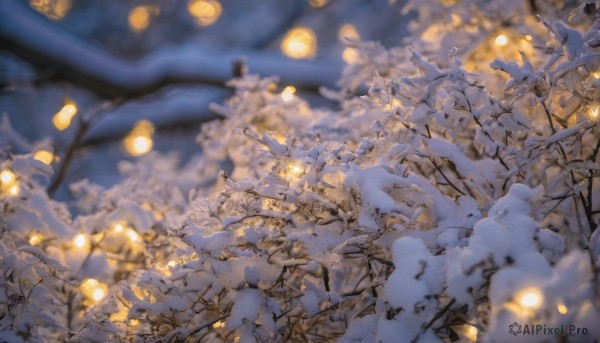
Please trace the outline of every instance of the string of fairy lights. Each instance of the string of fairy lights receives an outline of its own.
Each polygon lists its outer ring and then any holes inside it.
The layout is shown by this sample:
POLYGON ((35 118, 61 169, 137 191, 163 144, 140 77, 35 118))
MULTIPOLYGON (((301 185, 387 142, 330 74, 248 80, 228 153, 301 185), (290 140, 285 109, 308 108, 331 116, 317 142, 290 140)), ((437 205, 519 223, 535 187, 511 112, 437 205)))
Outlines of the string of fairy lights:
MULTIPOLYGON (((287 57, 297 59, 310 59, 316 57, 318 48, 317 36, 311 28, 304 26, 296 26, 287 31, 281 41, 280 50, 287 57)), ((154 125, 149 120, 139 120, 123 139, 122 144, 125 151, 131 156, 137 157, 149 153, 154 147, 154 125)), ((506 308, 519 316, 526 317, 535 316, 537 311, 544 305, 544 294, 539 288, 531 286, 517 291, 512 299, 506 303, 506 308)), ((217 22, 223 11, 221 3, 217 0, 189 0, 187 6, 188 12, 200 26, 210 26, 217 22)), ((130 10, 128 17, 129 28, 134 32, 142 32, 150 26, 154 17, 160 14, 160 7, 153 5, 139 5, 130 10)), ((30 0, 31 7, 43 13, 53 20, 60 20, 69 12, 72 0, 30 0)), ((93 306, 109 295, 108 285, 94 278, 86 278, 80 282, 80 289, 85 298, 85 305, 93 306)), ((74 101, 67 99, 51 120, 53 125, 59 132, 69 128, 79 111, 74 101)), ((18 196, 20 192, 19 176, 12 169, 0 170, 0 195, 18 196)), ((110 230, 110 234, 127 238, 131 244, 141 243, 143 239, 135 229, 125 222, 116 222, 110 230)), ((513 41, 518 39, 533 40, 530 35, 513 36, 508 32, 492 32, 488 40, 499 49, 508 49, 513 41)), ((74 249, 88 252, 97 245, 93 242, 98 238, 79 232, 72 239, 70 246, 74 249)), ((358 29, 352 23, 344 23, 338 29, 338 38, 342 41, 361 39, 358 29)), ((298 179, 305 173, 305 166, 298 162, 290 161, 281 171, 283 176, 298 179)), ((47 165, 55 163, 58 159, 51 150, 39 149, 33 153, 33 158, 47 165)), ((600 103, 590 103, 582 113, 591 121, 598 121, 600 116, 600 103)), ((343 60, 349 64, 356 63, 360 56, 354 47, 345 47, 342 53, 343 60)), ((289 85, 283 88, 279 96, 284 103, 293 102, 296 96, 296 87, 289 85)), ((476 325, 464 325, 464 336, 475 342, 480 334, 476 325)), ((46 237, 36 232, 29 235, 29 243, 33 246, 42 245, 46 237)), ((557 302, 554 309, 561 315, 565 315, 570 311, 565 303, 557 302)), ((328 4, 329 0, 309 0, 310 7, 320 8, 328 4)), ((273 137, 281 144, 285 144, 286 138, 276 132, 273 137)), ((589 76, 594 79, 600 79, 600 72, 591 72, 589 76)), ((168 261, 167 266, 171 268, 177 266, 178 261, 168 261)), ((399 106, 398 101, 387 106, 399 106)))

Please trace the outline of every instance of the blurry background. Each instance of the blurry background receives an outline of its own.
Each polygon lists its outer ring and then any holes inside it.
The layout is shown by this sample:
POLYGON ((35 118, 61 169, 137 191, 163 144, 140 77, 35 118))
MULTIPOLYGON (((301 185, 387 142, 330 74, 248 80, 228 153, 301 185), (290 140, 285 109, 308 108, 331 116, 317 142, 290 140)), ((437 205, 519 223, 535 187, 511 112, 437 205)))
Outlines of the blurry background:
MULTIPOLYGON (((7 129, 1 129, 0 144, 11 144, 14 152, 44 146, 46 151, 60 156, 77 133, 77 115, 90 118, 102 106, 111 106, 82 138, 83 149, 78 151, 67 177, 71 181, 86 178, 107 186, 119 180, 115 163, 125 158, 134 158, 150 148, 161 151, 177 150, 183 160, 200 150, 193 142, 201 122, 217 118, 207 107, 211 102, 222 103, 231 93, 223 84, 234 75, 233 61, 243 55, 251 71, 265 76, 276 75, 281 78, 280 90, 287 86, 295 86, 296 94, 316 106, 336 108, 334 104, 321 97, 317 90, 322 86, 334 88, 344 66, 354 62, 355 50, 344 45, 343 38, 379 41, 385 46, 399 46, 407 33, 406 25, 412 16, 401 14, 404 1, 372 0, 163 0, 1 0, 0 8, 0 113, 8 117, 12 125, 22 137, 8 137, 7 129), (148 119, 156 128, 151 142, 134 141, 132 150, 125 145, 127 135, 141 119, 148 119), (50 137, 54 143, 43 143, 50 137)), ((66 195, 64 184, 59 193, 66 195)))

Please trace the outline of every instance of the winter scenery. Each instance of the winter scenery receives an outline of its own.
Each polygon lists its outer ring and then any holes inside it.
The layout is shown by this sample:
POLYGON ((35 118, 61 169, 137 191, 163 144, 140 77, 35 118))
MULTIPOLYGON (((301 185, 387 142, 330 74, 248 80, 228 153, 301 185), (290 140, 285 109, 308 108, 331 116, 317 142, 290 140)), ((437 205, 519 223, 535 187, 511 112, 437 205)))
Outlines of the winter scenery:
POLYGON ((0 0, 0 342, 384 342, 600 342, 600 0, 0 0))

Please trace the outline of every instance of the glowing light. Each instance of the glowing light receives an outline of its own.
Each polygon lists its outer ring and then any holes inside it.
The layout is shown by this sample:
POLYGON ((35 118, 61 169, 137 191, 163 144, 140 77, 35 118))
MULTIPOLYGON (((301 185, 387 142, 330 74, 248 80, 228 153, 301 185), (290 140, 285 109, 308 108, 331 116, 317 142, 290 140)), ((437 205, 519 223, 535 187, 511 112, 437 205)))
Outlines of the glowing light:
POLYGON ((39 245, 43 242, 44 236, 39 233, 35 233, 30 236, 29 241, 30 245, 35 246, 39 245))
POLYGON ((348 64, 353 64, 357 62, 359 57, 358 51, 355 48, 347 47, 343 50, 342 56, 343 60, 348 64))
POLYGON ((343 24, 338 31, 338 38, 341 40, 347 39, 356 40, 360 39, 360 36, 357 29, 356 28, 353 24, 343 24))
POLYGON ((478 331, 476 327, 471 325, 467 325, 469 326, 466 326, 465 334, 468 339, 472 341, 476 341, 478 337, 478 331))
POLYGON ((311 29, 304 27, 296 27, 287 32, 281 44, 281 51, 287 56, 295 59, 312 58, 316 55, 317 45, 317 41, 315 33, 311 29))
POLYGON ((52 120, 53 125, 60 131, 62 131, 66 129, 70 126, 72 119, 76 114, 78 110, 74 103, 66 103, 62 108, 62 109, 55 114, 52 120))
POLYGON ((20 191, 20 187, 16 184, 12 186, 8 189, 8 192, 9 194, 14 196, 18 195, 20 191))
POLYGON ((50 165, 54 159, 54 154, 49 151, 41 149, 36 151, 33 156, 34 159, 39 161, 47 165, 50 165))
POLYGON ((30 0, 29 2, 31 7, 41 13, 45 15, 49 18, 53 20, 60 20, 64 18, 67 14, 70 9, 72 4, 72 0, 30 0))
POLYGON ((133 156, 139 156, 147 153, 152 150, 153 146, 153 142, 152 137, 154 131, 154 127, 152 123, 146 120, 142 120, 137 123, 129 134, 125 138, 123 143, 127 153, 133 156))
POLYGON ((300 163, 294 162, 289 162, 286 167, 287 171, 287 175, 292 178, 300 178, 300 177, 304 172, 304 168, 300 163))
POLYGON ((590 74, 593 78, 598 79, 600 78, 600 71, 595 71, 590 74))
POLYGON ((507 45, 508 43, 508 38, 507 36, 503 34, 499 34, 495 39, 495 42, 499 47, 503 47, 507 45))
POLYGON ((328 4, 329 0, 309 0, 309 5, 314 8, 319 8, 323 7, 328 4))
POLYGON ((134 230, 130 228, 128 228, 126 232, 126 234, 133 243, 136 243, 141 241, 141 238, 139 234, 134 230))
POLYGON ((189 13, 193 16, 197 23, 202 26, 209 26, 215 23, 219 18, 222 12, 222 7, 220 2, 216 0, 191 0, 188 4, 188 9, 189 13))
POLYGON ((543 299, 542 293, 536 288, 530 287, 519 292, 516 297, 517 303, 523 308, 529 310, 535 310, 541 307, 543 299))
POLYGON ((591 121, 596 121, 600 119, 600 103, 594 103, 589 105, 588 104, 587 112, 586 110, 587 118, 591 121))
POLYGON ((75 236, 73 240, 73 244, 78 248, 82 248, 87 245, 88 240, 87 237, 83 234, 79 234, 75 236))
POLYGON ((167 266, 172 268, 177 266, 177 262, 173 260, 171 262, 170 260, 167 264, 167 266))
POLYGON ((214 328, 218 328, 223 327, 225 326, 225 322, 221 320, 216 322, 213 325, 214 328))
POLYGON ((92 296, 94 300, 99 301, 105 297, 105 295, 106 295, 104 290, 100 288, 98 288, 93 291, 92 296))
POLYGON ((524 36, 524 39, 527 41, 532 41, 533 39, 533 37, 531 35, 527 34, 524 36))
POLYGON ((286 137, 279 133, 275 133, 274 132, 273 137, 277 142, 281 144, 285 144, 286 142, 286 137))
POLYGON ((106 284, 102 283, 95 279, 90 278, 84 280, 81 284, 80 289, 85 297, 89 300, 92 305, 98 302, 106 297, 108 289, 106 284))
POLYGON ((393 98, 389 103, 384 106, 384 109, 387 110, 391 110, 401 106, 402 103, 398 99, 394 98, 393 98))
POLYGON ((281 97, 284 102, 288 102, 292 100, 296 91, 296 88, 293 86, 286 86, 281 93, 281 97))
POLYGON ((137 6, 130 11, 128 17, 128 22, 131 30, 137 32, 141 32, 148 28, 151 20, 151 10, 149 6, 137 6))
POLYGON ((1 181, 3 185, 10 186, 14 185, 16 181, 16 176, 11 170, 7 169, 0 172, 0 181, 1 181))
POLYGON ((569 309, 565 306, 567 305, 562 304, 558 304, 557 307, 557 309, 559 313, 564 315, 567 314, 568 310, 569 309))

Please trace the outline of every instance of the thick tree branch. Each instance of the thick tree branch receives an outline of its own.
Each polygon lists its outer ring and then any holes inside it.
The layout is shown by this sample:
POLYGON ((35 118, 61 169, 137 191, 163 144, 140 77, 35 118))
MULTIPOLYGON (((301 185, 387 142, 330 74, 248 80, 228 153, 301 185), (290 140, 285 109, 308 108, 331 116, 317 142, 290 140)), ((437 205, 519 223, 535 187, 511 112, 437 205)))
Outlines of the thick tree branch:
POLYGON ((243 54, 251 71, 263 75, 278 75, 283 82, 293 84, 298 88, 315 91, 320 86, 334 87, 342 66, 341 62, 328 60, 312 61, 287 59, 278 54, 270 53, 236 51, 228 52, 210 50, 191 45, 160 49, 137 61, 120 58, 63 30, 14 0, 0 1, 0 46, 39 68, 54 71, 54 78, 66 80, 88 89, 105 98, 111 99, 118 97, 130 98, 149 93, 170 84, 187 83, 197 83, 222 86, 232 75, 232 62, 243 54))

